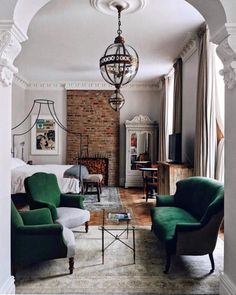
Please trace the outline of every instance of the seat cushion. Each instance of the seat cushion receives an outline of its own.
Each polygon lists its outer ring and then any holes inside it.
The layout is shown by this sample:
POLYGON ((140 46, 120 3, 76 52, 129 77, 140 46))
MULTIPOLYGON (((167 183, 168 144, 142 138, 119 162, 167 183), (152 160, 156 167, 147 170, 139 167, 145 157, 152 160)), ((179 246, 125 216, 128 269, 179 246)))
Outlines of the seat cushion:
POLYGON ((58 220, 57 218, 56 222, 68 228, 73 228, 83 224, 88 221, 90 220, 90 212, 87 210, 77 208, 67 207, 59 207, 58 209, 57 207, 58 220))
POLYGON ((83 178, 83 182, 101 182, 103 179, 103 175, 101 174, 89 174, 84 180, 83 178))
POLYGON ((63 227, 63 236, 65 243, 67 246, 67 257, 70 258, 75 256, 75 239, 74 234, 71 230, 64 226, 63 227))
POLYGON ((173 239, 175 234, 175 232, 176 224, 181 223, 194 223, 198 222, 197 219, 184 210, 180 208, 174 207, 155 207, 151 209, 151 213, 153 225, 153 229, 158 238, 163 241, 169 241, 173 239))

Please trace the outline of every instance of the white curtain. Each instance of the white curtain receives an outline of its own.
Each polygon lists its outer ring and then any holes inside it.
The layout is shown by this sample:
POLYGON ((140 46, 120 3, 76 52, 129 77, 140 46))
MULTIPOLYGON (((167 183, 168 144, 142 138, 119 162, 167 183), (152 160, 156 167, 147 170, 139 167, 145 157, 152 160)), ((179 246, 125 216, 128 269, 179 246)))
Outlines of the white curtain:
POLYGON ((159 147, 159 160, 162 161, 166 161, 168 158, 168 142, 169 136, 172 132, 173 120, 173 102, 174 80, 174 70, 171 70, 169 74, 164 77, 164 87, 162 88, 161 101, 160 118, 159 147))
POLYGON ((163 80, 163 84, 162 89, 160 94, 161 96, 160 118, 159 131, 159 161, 163 161, 163 162, 167 160, 167 153, 166 149, 167 149, 166 143, 167 129, 167 119, 166 121, 167 115, 167 108, 166 91, 166 87, 164 77, 163 80))
POLYGON ((198 80, 197 99, 196 129, 195 140, 195 156, 194 161, 195 175, 197 175, 215 178, 216 154, 217 141, 216 124, 216 114, 215 99, 217 91, 216 90, 216 69, 213 44, 209 42, 209 34, 208 29, 203 29, 200 33, 199 62, 198 80))

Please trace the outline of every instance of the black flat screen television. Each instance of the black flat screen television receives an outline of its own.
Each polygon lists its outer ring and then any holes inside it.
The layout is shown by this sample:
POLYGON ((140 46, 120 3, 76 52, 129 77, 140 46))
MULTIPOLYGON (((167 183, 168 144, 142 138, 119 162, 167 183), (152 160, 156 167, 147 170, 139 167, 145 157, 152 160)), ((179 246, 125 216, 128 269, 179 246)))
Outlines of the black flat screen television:
POLYGON ((169 160, 174 163, 181 163, 181 155, 182 151, 181 144, 181 133, 177 133, 173 134, 170 134, 169 137, 169 160))

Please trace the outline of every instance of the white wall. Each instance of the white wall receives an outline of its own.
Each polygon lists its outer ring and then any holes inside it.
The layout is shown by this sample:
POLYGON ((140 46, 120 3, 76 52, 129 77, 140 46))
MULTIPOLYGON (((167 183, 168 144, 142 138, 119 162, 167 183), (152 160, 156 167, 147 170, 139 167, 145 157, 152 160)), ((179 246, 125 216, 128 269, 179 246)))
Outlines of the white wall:
MULTIPOLYGON (((66 91, 62 89, 52 90, 35 90, 29 89, 25 90, 14 84, 13 89, 13 97, 12 114, 13 112, 12 125, 14 126, 18 123, 22 121, 29 112, 33 104, 33 101, 38 98, 43 98, 53 100, 55 103, 55 109, 58 117, 62 124, 66 127, 66 91)), ((66 133, 59 127, 59 154, 47 156, 48 155, 31 155, 31 132, 27 133, 26 135, 17 137, 15 141, 16 151, 16 156, 21 158, 21 149, 20 142, 25 141, 24 156, 24 161, 32 160, 34 164, 65 164, 66 158, 66 133)), ((31 119, 30 117, 23 125, 16 130, 21 132, 29 129, 31 125, 31 119)), ((48 108, 45 104, 44 106, 42 106, 40 114, 45 115, 49 114, 48 108)), ((38 110, 38 104, 36 104, 32 113, 33 114, 37 114, 38 110)))
MULTIPOLYGON (((22 121, 25 117, 25 89, 21 87, 14 83, 12 87, 12 127, 14 127, 22 121)), ((15 147, 14 156, 20 158, 21 158, 21 152, 22 152, 21 148, 20 143, 25 141, 25 136, 16 136, 15 139, 15 147)), ((15 134, 20 133, 24 131, 24 125, 23 125, 18 128, 12 131, 12 134, 15 134)))
POLYGON ((187 59, 187 60, 183 62, 183 106, 182 113, 183 111, 182 124, 182 162, 190 164, 193 168, 194 160, 194 142, 196 119, 196 103, 197 87, 198 65, 198 51, 195 51, 192 56, 187 59))
POLYGON ((124 185, 125 175, 126 148, 125 135, 125 124, 124 126, 126 120, 130 120, 134 118, 134 116, 141 114, 143 115, 147 115, 150 119, 159 123, 160 111, 160 101, 159 92, 156 90, 123 90, 122 93, 125 98, 125 103, 123 107, 120 112, 120 185, 122 186, 124 185))
POLYGON ((10 182, 11 178, 10 171, 10 161, 11 155, 10 151, 11 145, 11 97, 12 93, 11 91, 11 87, 6 87, 2 86, 0 80, 0 96, 1 100, 0 115, 0 143, 1 147, 0 158, 0 214, 1 218, 0 227, 0 235, 1 239, 0 246, 0 293, 14 292, 14 280, 12 276, 11 278, 10 261, 10 218, 10 182))
MULTIPOLYGON (((135 116, 140 114, 147 115, 153 120, 159 122, 159 104, 158 90, 123 90, 122 92, 126 100, 124 105, 120 113, 120 176, 124 181, 125 165, 125 129, 124 124, 126 120, 130 120, 135 116)), ((54 100, 57 114, 64 126, 66 126, 66 91, 62 89, 53 90, 47 89, 43 90, 31 89, 24 90, 14 85, 14 103, 12 110, 14 117, 13 123, 18 122, 28 113, 33 103, 33 100, 37 98, 44 98, 54 100)), ((56 163, 61 164, 65 163, 66 159, 66 133, 59 128, 60 141, 59 155, 41 156, 31 155, 30 142, 30 132, 25 137, 25 160, 32 160, 34 164, 56 163)), ((17 138, 18 142, 17 150, 20 157, 21 152, 19 144, 23 139, 21 138, 17 138)), ((30 120, 27 120, 27 124, 22 128, 25 130, 30 127, 30 120)), ((47 108, 43 106, 41 114, 48 114, 47 108)), ((33 113, 37 113, 37 109, 36 107, 33 113)))
POLYGON ((235 233, 236 223, 236 201, 235 186, 236 164, 236 154, 235 150, 236 144, 236 135, 234 126, 236 126, 236 118, 235 114, 236 106, 236 88, 230 90, 226 90, 225 107, 225 139, 226 137, 225 144, 225 205, 224 228, 224 248, 225 255, 224 258, 224 272, 221 277, 221 290, 220 294, 225 295, 230 295, 236 294, 236 237, 235 233))

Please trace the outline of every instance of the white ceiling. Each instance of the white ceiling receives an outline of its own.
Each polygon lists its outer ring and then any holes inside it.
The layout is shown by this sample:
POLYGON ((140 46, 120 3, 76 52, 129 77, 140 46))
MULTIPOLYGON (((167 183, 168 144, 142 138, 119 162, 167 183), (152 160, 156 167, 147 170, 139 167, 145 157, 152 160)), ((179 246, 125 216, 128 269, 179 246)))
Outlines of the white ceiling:
MULTIPOLYGON (((99 69, 99 60, 108 45, 114 42, 117 28, 117 17, 100 13, 90 6, 89 0, 52 0, 40 10, 31 22, 28 33, 29 40, 24 43, 22 50, 15 63, 19 70, 19 74, 30 81, 102 81, 99 69)), ((126 43, 134 47, 140 56, 140 69, 134 81, 152 81, 169 71, 174 60, 180 53, 191 33, 195 31, 204 20, 199 12, 184 0, 149 0, 148 5, 142 10, 133 14, 122 15, 122 30, 126 43)))

